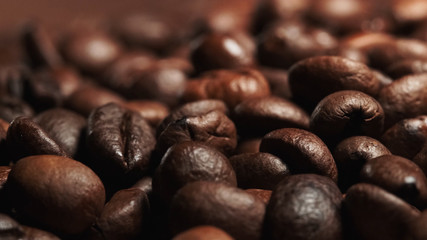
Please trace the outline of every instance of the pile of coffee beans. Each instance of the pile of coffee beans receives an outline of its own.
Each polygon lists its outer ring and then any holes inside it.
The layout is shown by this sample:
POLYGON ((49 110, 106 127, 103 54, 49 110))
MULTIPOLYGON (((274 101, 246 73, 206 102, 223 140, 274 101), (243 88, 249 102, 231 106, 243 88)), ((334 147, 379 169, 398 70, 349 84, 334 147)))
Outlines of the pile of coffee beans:
POLYGON ((0 40, 0 239, 131 240, 145 239, 206 240, 315 240, 426 240, 427 234, 427 0, 295 0, 231 1, 209 9, 183 24, 167 15, 131 14, 79 28, 65 28, 54 33, 41 23, 29 22, 19 27, 16 41, 0 40))

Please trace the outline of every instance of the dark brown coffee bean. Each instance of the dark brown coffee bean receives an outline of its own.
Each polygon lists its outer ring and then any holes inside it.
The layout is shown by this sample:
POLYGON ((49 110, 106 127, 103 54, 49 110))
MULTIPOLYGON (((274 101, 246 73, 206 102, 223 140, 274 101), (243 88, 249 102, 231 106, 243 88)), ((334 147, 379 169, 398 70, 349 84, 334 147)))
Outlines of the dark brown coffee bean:
POLYGON ((34 115, 34 112, 32 108, 24 101, 18 98, 5 95, 0 97, 0 118, 6 120, 7 122, 11 122, 16 118, 20 116, 23 116, 30 117, 34 115))
POLYGON ((79 150, 80 145, 83 138, 85 136, 84 131, 86 127, 87 123, 85 118, 78 114, 71 111, 59 108, 55 108, 43 112, 37 115, 34 120, 48 135, 50 137, 66 152, 68 156, 72 156, 75 157, 79 150))
POLYGON ((14 165, 9 175, 7 186, 10 190, 12 201, 18 215, 27 222, 32 222, 43 227, 62 234, 77 234, 81 233, 92 224, 100 213, 104 205, 105 197, 105 193, 103 185, 97 175, 84 165, 74 160, 64 157, 49 155, 42 155, 23 158, 14 165))
POLYGON ((240 189, 219 183, 199 181, 188 184, 179 190, 173 199, 171 206, 171 213, 170 217, 171 229, 173 233, 177 233, 199 225, 211 225, 222 229, 228 233, 237 240, 244 239, 248 240, 255 239, 260 239, 265 209, 265 204, 258 198, 240 189))
POLYGON ((125 107, 138 113, 154 128, 158 128, 157 127, 169 114, 169 109, 166 105, 159 102, 146 100, 134 100, 132 101, 126 102, 124 105, 125 107))
POLYGON ((251 153, 255 153, 259 152, 259 148, 262 138, 253 138, 249 139, 245 139, 239 141, 235 151, 235 154, 251 153))
POLYGON ((360 173, 361 181, 376 185, 394 194, 413 205, 423 209, 427 206, 427 179, 423 172, 416 164, 409 160, 398 156, 390 155, 386 155, 371 159, 364 165, 360 173))
POLYGON ((389 76, 395 79, 398 79, 408 75, 424 73, 427 73, 427 60, 407 59, 409 60, 403 60, 395 63, 389 66, 385 71, 389 76))
POLYGON ((195 44, 191 54, 191 59, 194 66, 198 72, 216 69, 232 69, 244 67, 251 67, 254 63, 254 55, 255 45, 248 35, 242 33, 236 36, 236 33, 210 33, 201 37, 195 44))
POLYGON ((60 238, 49 232, 39 229, 27 226, 22 226, 23 231, 25 235, 23 236, 25 237, 19 239, 26 240, 38 239, 43 240, 60 240, 60 238))
POLYGON ((153 181, 153 191, 166 203, 170 202, 170 201, 176 192, 187 183, 198 181, 211 181, 224 183, 233 186, 237 185, 235 173, 232 166, 229 161, 225 156, 215 149, 199 143, 193 142, 183 142, 172 146, 163 157, 159 166, 156 171, 153 181))
POLYGON ((186 90, 183 96, 184 101, 188 102, 205 99, 218 99, 224 101, 228 107, 232 108, 243 101, 249 99, 266 96, 270 95, 270 89, 267 81, 261 73, 254 69, 239 69, 237 70, 221 70, 211 71, 201 76, 201 78, 188 82, 186 90))
POLYGON ((243 153, 245 154, 234 155, 229 159, 232 166, 236 173, 237 181, 239 187, 244 189, 249 188, 254 188, 267 189, 271 190, 286 176, 290 175, 290 172, 287 166, 281 160, 281 159, 273 155, 266 153, 243 153))
POLYGON ((124 180, 130 180, 134 181, 140 178, 146 174, 150 166, 150 157, 156 143, 154 135, 148 123, 137 113, 126 109, 114 103, 110 103, 94 110, 89 117, 87 133, 87 144, 88 150, 94 157, 93 163, 95 167, 103 177, 115 177, 117 181, 124 180))
POLYGON ((303 174, 299 175, 295 175, 284 178, 277 186, 273 192, 270 201, 267 206, 264 232, 266 239, 323 239, 327 240, 338 239, 342 239, 342 228, 340 207, 342 199, 341 193, 335 183, 329 178, 313 174, 303 174))
POLYGON ((291 93, 289 84, 287 71, 280 69, 264 67, 263 67, 259 69, 266 79, 268 81, 272 95, 280 97, 286 99, 291 99, 291 93))
POLYGON ((393 154, 401 156, 406 158, 411 159, 422 149, 427 140, 427 115, 423 115, 415 118, 405 119, 397 123, 387 130, 381 137, 381 141, 393 154))
POLYGON ((263 34, 260 40, 258 51, 258 60, 264 65, 279 68, 288 68, 296 62, 309 57, 321 55, 330 50, 336 48, 338 43, 334 36, 322 29, 313 28, 307 26, 302 23, 294 21, 281 21, 269 27, 263 34))
POLYGON ((49 136, 47 132, 42 129, 36 122, 27 117, 18 117, 11 123, 7 133, 6 142, 13 161, 17 161, 21 158, 33 155, 38 155, 47 154, 61 156, 68 156, 67 152, 54 140, 49 136))
POLYGON ((66 59, 77 66, 81 70, 92 73, 96 73, 104 69, 121 54, 121 47, 114 39, 102 32, 90 31, 81 30, 83 31, 73 33, 68 36, 63 44, 63 51, 66 59))
POLYGON ((124 102, 123 98, 111 91, 101 87, 94 85, 88 84, 83 85, 67 98, 65 105, 71 109, 85 116, 89 115, 93 109, 100 107, 111 102, 120 104, 124 102))
POLYGON ((22 36, 22 40, 31 65, 35 68, 39 68, 46 67, 53 68, 61 66, 63 63, 63 61, 55 46, 53 41, 47 32, 42 25, 34 23, 30 23, 25 26, 23 30, 22 36))
POLYGON ((270 97, 256 98, 250 99, 242 102, 233 109, 233 119, 236 125, 239 135, 248 136, 263 136, 269 132, 276 129, 293 127, 297 128, 308 129, 310 120, 308 114, 298 106, 287 100, 277 97, 268 96, 270 97))
POLYGON ((369 68, 364 64, 340 57, 332 56, 320 56, 303 60, 293 65, 289 72, 289 82, 291 89, 292 95, 296 102, 308 107, 314 107, 321 99, 334 92, 342 90, 355 90, 360 91, 372 96, 376 95, 380 89, 380 83, 369 68))
POLYGON ((263 137, 260 147, 260 152, 266 152, 278 156, 289 168, 292 174, 303 173, 314 173, 329 177, 336 182, 338 175, 336 165, 331 153, 323 141, 318 137, 312 133, 301 129, 291 128, 286 128, 273 131, 263 137))
POLYGON ((100 216, 97 218, 95 226, 102 234, 106 240, 114 240, 129 239, 129 240, 142 238, 148 231, 148 220, 150 213, 150 204, 147 195, 139 189, 133 188, 121 190, 115 193, 111 199, 106 204, 100 216))
POLYGON ((395 81, 391 84, 383 88, 379 93, 378 100, 383 108, 385 113, 385 126, 390 127, 402 119, 416 117, 420 115, 427 114, 427 74, 418 74, 416 75, 412 75, 401 78, 395 81))
POLYGON ((366 163, 371 159, 381 156, 391 154, 391 152, 381 143, 377 140, 373 138, 365 136, 355 136, 342 140, 335 148, 333 154, 338 170, 338 184, 340 188, 344 191, 348 189, 352 185, 360 181, 359 179, 360 171, 365 163, 366 163))
POLYGON ((326 55, 333 56, 338 56, 344 58, 349 59, 353 61, 358 62, 365 64, 368 64, 368 59, 365 53, 360 49, 355 48, 341 47, 340 46, 338 47, 327 52, 326 51, 326 55))
POLYGON ((310 129, 329 145, 334 145, 346 137, 358 135, 364 135, 374 137, 379 137, 383 131, 384 125, 384 112, 380 104, 372 97, 364 93, 357 91, 341 91, 330 94, 320 101, 312 113, 310 121, 310 129))
POLYGON ((200 226, 194 227, 190 229, 180 233, 173 238, 172 240, 231 240, 235 239, 230 236, 230 235, 219 228, 212 226, 204 225, 206 226, 200 226))
POLYGON ((400 240, 404 237, 411 222, 419 216, 419 211, 410 205, 394 195, 374 185, 362 183, 354 185, 348 190, 343 203, 343 207, 348 224, 352 226, 356 230, 358 235, 363 239, 371 240, 375 239, 400 240))

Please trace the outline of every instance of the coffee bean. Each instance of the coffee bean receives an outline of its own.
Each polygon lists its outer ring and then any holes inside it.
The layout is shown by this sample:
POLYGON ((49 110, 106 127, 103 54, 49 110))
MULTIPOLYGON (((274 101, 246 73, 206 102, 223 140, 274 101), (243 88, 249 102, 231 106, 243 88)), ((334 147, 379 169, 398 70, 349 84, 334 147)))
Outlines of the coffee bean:
POLYGON ((0 97, 0 118, 3 119, 8 122, 12 122, 16 117, 23 116, 30 117, 34 115, 34 111, 33 110, 26 102, 21 99, 14 97, 4 95, 0 97))
POLYGON ((265 209, 265 204, 258 198, 240 189, 219 183, 199 181, 188 184, 179 190, 172 200, 170 220, 171 230, 175 234, 199 225, 211 225, 223 229, 237 240, 242 239, 260 239, 265 209))
POLYGON ((62 100, 68 97, 77 90, 82 82, 81 77, 75 70, 69 67, 56 67, 56 68, 45 70, 40 70, 36 75, 36 80, 46 82, 46 84, 53 85, 56 91, 58 91, 60 96, 62 100))
POLYGON ((363 165, 372 159, 378 157, 391 154, 391 153, 382 143, 375 139, 367 136, 354 136, 345 139, 338 144, 335 148, 333 154, 338 170, 338 184, 341 190, 346 191, 350 186, 359 182, 360 180, 359 176, 363 165))
POLYGON ((181 142, 168 149, 155 173, 153 181, 153 189, 154 193, 158 194, 165 203, 169 203, 172 198, 177 191, 186 184, 195 181, 211 181, 224 183, 232 186, 236 186, 236 175, 231 164, 225 156, 218 151, 212 148, 196 142, 181 142))
POLYGON ((333 145, 337 143, 341 140, 347 137, 357 135, 364 135, 374 137, 379 137, 383 131, 384 125, 384 112, 380 104, 373 98, 368 95, 358 91, 350 91, 348 90, 336 92, 327 96, 318 103, 311 116, 310 123, 310 129, 329 145, 333 145))
POLYGON ((0 93, 3 95, 8 95, 19 98, 23 98, 25 90, 25 86, 30 76, 30 70, 23 65, 7 65, 3 66, 0 66, 0 93))
POLYGON ((273 192, 269 204, 268 202, 265 218, 265 226, 264 233, 266 239, 342 239, 342 228, 340 208, 342 199, 341 193, 335 183, 330 178, 312 174, 303 174, 301 175, 295 175, 284 178, 277 186, 273 192))
POLYGON ((391 12, 395 20, 401 25, 406 26, 411 23, 416 24, 427 19, 427 15, 425 12, 427 9, 427 2, 420 0, 412 0, 406 1, 402 0, 392 1, 391 8, 391 12))
POLYGON ((427 61, 425 60, 407 59, 409 60, 403 60, 395 63, 389 66, 385 71, 388 75, 395 79, 398 79, 404 77, 408 75, 416 74, 427 73, 427 61))
POLYGON ((105 197, 104 187, 97 175, 84 165, 74 160, 65 157, 49 155, 41 155, 39 156, 32 156, 22 159, 15 164, 10 172, 7 184, 11 195, 12 201, 17 213, 24 220, 62 234, 77 234, 81 233, 92 224, 100 213, 104 205, 105 197))
POLYGON ((236 173, 237 181, 239 187, 244 189, 249 188, 254 188, 267 189, 271 190, 286 176, 290 175, 290 172, 286 164, 285 164, 277 157, 268 153, 243 153, 245 154, 234 155, 229 159, 232 166, 236 173))
POLYGON ((266 152, 277 156, 287 165, 293 174, 302 173, 314 173, 329 177, 336 182, 338 177, 337 168, 332 155, 323 141, 318 137, 312 133, 301 129, 291 128, 285 128, 273 131, 264 136, 261 142, 260 148, 260 152, 266 152))
POLYGON ((314 107, 319 101, 328 95, 337 91, 344 90, 355 90, 360 91, 372 96, 376 95, 380 89, 380 83, 369 68, 364 64, 340 57, 332 56, 320 56, 306 59, 294 64, 289 71, 289 82, 291 89, 292 95, 296 102, 301 104, 310 108, 314 107))
POLYGON ((124 106, 129 109, 134 111, 140 114, 142 118, 144 118, 153 128, 157 128, 157 127, 169 114, 169 109, 166 105, 159 102, 146 100, 134 100, 125 103, 124 106))
POLYGON ((347 192, 343 204, 343 209, 349 225, 353 227, 357 233, 363 239, 403 239, 407 231, 409 226, 419 215, 419 211, 418 210, 394 195, 376 186, 369 184, 363 183, 352 186, 347 192))
POLYGON ((204 225, 206 226, 197 226, 176 235, 172 240, 233 240, 233 238, 228 234, 222 230, 216 227, 212 226, 204 225))

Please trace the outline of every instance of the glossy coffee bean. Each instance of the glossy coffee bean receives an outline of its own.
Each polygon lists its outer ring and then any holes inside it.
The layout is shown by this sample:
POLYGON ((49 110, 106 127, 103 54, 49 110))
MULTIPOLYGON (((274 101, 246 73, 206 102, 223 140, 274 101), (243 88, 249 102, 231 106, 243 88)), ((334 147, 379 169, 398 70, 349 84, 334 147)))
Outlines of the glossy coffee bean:
POLYGON ((106 204, 100 216, 97 218, 95 226, 102 234, 106 240, 123 239, 140 239, 144 234, 148 232, 147 226, 150 212, 150 204, 147 195, 139 189, 133 188, 118 190, 106 204))
POLYGON ((205 99, 218 99, 224 101, 228 107, 232 108, 243 101, 249 99, 271 95, 268 83, 262 74, 258 71, 254 69, 238 69, 236 70, 218 70, 207 72, 198 79, 188 82, 186 90, 183 95, 183 100, 188 102, 205 99))
POLYGON ((178 234, 171 240, 233 240, 233 238, 227 233, 219 228, 212 226, 204 225, 206 226, 197 226, 178 234))
POLYGON ((269 204, 268 203, 270 199, 272 194, 272 192, 271 190, 259 189, 246 189, 245 191, 250 194, 257 197, 262 200, 265 204, 269 204))
POLYGON ((391 65, 387 68, 385 72, 391 77, 395 79, 398 79, 404 77, 408 75, 416 74, 427 73, 427 61, 425 60, 407 59, 409 60, 403 60, 395 63, 391 65))
POLYGON ((43 112, 37 115, 34 120, 48 135, 50 137, 66 152, 68 156, 72 156, 75 157, 82 146, 80 146, 81 142, 85 135, 84 133, 87 123, 85 118, 78 114, 74 112, 64 109, 59 108, 55 108, 43 112))
POLYGON ((408 230, 409 225, 420 215, 418 210, 401 199, 377 186, 369 184, 363 183, 352 186, 347 192, 343 204, 343 208, 348 224, 352 226, 357 233, 363 239, 394 239, 398 240, 403 238, 408 230))
POLYGON ((287 69, 296 62, 309 57, 321 55, 330 50, 335 48, 338 44, 337 39, 325 30, 307 26, 303 23, 296 21, 280 21, 267 28, 260 38, 258 48, 258 58, 261 64, 272 67, 287 69))
POLYGON ((110 103, 94 110, 89 117, 87 132, 87 144, 88 150, 95 159, 93 161, 94 166, 101 175, 123 180, 137 180, 146 174, 150 166, 150 157, 156 143, 154 135, 148 123, 137 113, 126 109, 114 103, 110 103))
POLYGON ((160 164, 156 170, 153 181, 153 191, 166 203, 170 202, 170 201, 176 192, 187 183, 198 181, 211 181, 224 183, 233 186, 237 186, 236 175, 230 162, 223 154, 211 147, 195 142, 188 141, 179 143, 172 146, 163 157, 160 164))
POLYGON ((386 131, 384 133, 381 137, 381 141, 393 154, 401 156, 406 158, 411 159, 420 151, 426 142, 427 138, 427 116, 423 115, 415 118, 412 118, 401 120, 386 131))
POLYGON ((34 121, 27 117, 17 117, 11 124, 8 130, 6 139, 6 143, 9 149, 13 161, 17 161, 21 158, 33 155, 40 155, 47 154, 61 156, 69 156, 65 150, 41 127, 34 121))
POLYGON ((235 153, 236 154, 251 153, 255 153, 259 152, 259 148, 262 138, 251 138, 247 139, 241 139, 236 148, 235 153))
POLYGON ((199 225, 211 225, 222 229, 228 233, 237 240, 242 239, 260 239, 265 209, 265 204, 256 197, 240 189, 219 183, 199 181, 188 184, 179 190, 172 201, 171 207, 170 224, 172 232, 175 234, 199 225))
POLYGON ((23 158, 14 165, 8 179, 8 187, 11 195, 12 201, 17 213, 23 220, 33 223, 61 234, 78 234, 82 232, 92 224, 100 213, 104 205, 105 197, 104 186, 96 174, 84 165, 74 160, 64 157, 49 155, 42 155, 23 158))
POLYGON ((146 100, 132 100, 134 101, 129 101, 124 104, 125 107, 138 113, 154 128, 156 128, 169 114, 169 109, 166 105, 159 102, 146 100))
POLYGON ((330 178, 312 174, 304 174, 300 175, 295 175, 284 178, 277 186, 273 192, 270 201, 267 206, 264 232, 266 239, 309 239, 313 238, 320 239, 342 239, 342 228, 340 207, 342 199, 341 193, 335 183, 330 178))
POLYGON ((280 97, 286 99, 291 99, 292 94, 291 93, 288 79, 288 75, 287 71, 281 69, 273 68, 263 67, 259 69, 266 79, 268 81, 272 95, 280 97))
POLYGON ((286 164, 285 164, 277 157, 271 154, 267 153, 247 153, 243 154, 235 155, 229 159, 232 166, 236 173, 237 181, 239 187, 245 189, 250 188, 254 188, 267 189, 271 190, 286 176, 290 175, 290 172, 286 164))
POLYGON ((312 133, 301 129, 291 128, 286 128, 273 131, 264 136, 261 142, 260 148, 260 152, 265 152, 270 153, 280 158, 289 168, 292 174, 305 173, 314 173, 329 177, 336 182, 338 175, 336 165, 331 153, 323 141, 318 137, 312 133))
POLYGON ((0 98, 0 117, 8 122, 12 122, 16 117, 23 116, 30 117, 34 115, 34 111, 31 106, 21 99, 5 95, 1 97, 0 98))
POLYGON ((398 156, 390 155, 382 156, 369 160, 363 167, 360 173, 361 181, 376 185, 398 196, 411 204, 423 209, 427 206, 427 179, 423 172, 416 164, 409 160, 398 156))
POLYGON ((374 98, 364 93, 357 91, 341 91, 330 94, 320 101, 312 113, 310 121, 310 129, 328 144, 333 145, 337 143, 341 140, 347 137, 357 135, 364 135, 374 137, 379 137, 383 131, 384 125, 384 112, 381 106, 374 98))
POLYGON ((239 135, 248 136, 262 136, 275 129, 295 127, 296 128, 308 129, 309 125, 309 116, 305 111, 295 104, 287 100, 277 97, 271 97, 267 97, 250 99, 242 102, 234 108, 232 117, 238 129, 239 135))
POLYGON ((116 41, 106 34, 102 32, 88 31, 82 30, 68 35, 63 44, 63 51, 66 58, 69 61, 80 69, 87 72, 96 73, 100 71, 106 67, 118 57, 121 53, 121 46, 116 41))
POLYGON ((364 64, 340 57, 332 56, 320 56, 303 60, 293 65, 289 72, 289 82, 291 89, 292 95, 296 102, 308 107, 314 107, 321 99, 334 92, 342 90, 355 90, 360 91, 372 96, 376 95, 380 89, 380 83, 369 68, 364 64))
POLYGON ((427 102, 426 94, 427 84, 427 74, 418 74, 416 75, 410 75, 399 79, 395 81, 381 90, 378 97, 378 100, 383 108, 385 115, 385 126, 390 127, 394 124, 403 119, 416 117, 427 113, 427 108, 425 103, 427 102))
POLYGON ((237 35, 233 33, 211 33, 203 36, 196 42, 191 54, 191 60, 197 71, 201 72, 216 69, 232 69, 244 67, 251 67, 254 63, 254 53, 255 45, 249 35, 243 34, 237 35))
POLYGON ((350 186, 359 182, 360 171, 365 163, 367 163, 371 159, 385 155, 390 155, 391 153, 382 143, 375 139, 367 136, 354 136, 345 139, 338 144, 334 149, 333 156, 337 165, 338 171, 338 185, 343 191, 347 190, 350 186))

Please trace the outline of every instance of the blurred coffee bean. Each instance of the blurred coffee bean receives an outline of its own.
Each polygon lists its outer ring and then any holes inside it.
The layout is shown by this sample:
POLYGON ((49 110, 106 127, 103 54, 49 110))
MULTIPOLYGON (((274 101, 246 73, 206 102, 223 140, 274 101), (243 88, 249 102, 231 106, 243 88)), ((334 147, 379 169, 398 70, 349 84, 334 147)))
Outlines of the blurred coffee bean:
POLYGON ((280 69, 264 67, 263 67, 258 70, 264 75, 264 76, 268 82, 270 87, 271 94, 285 99, 290 99, 292 95, 291 94, 290 88, 288 80, 288 76, 287 71, 280 69))
POLYGON ((398 79, 404 77, 408 75, 416 74, 427 73, 427 60, 407 59, 409 60, 403 60, 395 63, 391 65, 387 68, 385 72, 391 77, 394 79, 398 79))
POLYGON ((19 98, 23 98, 25 90, 24 89, 27 82, 30 76, 30 70, 23 65, 5 65, 0 67, 0 93, 3 95, 8 95, 19 98))
POLYGON ((222 229, 228 233, 237 240, 244 239, 249 240, 256 239, 260 239, 265 209, 265 204, 258 198, 240 189, 220 183, 199 181, 188 184, 179 190, 172 201, 171 207, 170 224, 172 232, 175 234, 199 225, 211 225, 222 229))
POLYGON ((239 135, 248 136, 263 136, 269 132, 277 129, 289 127, 308 129, 310 120, 308 114, 298 106, 291 102, 282 98, 269 96, 270 97, 257 98, 249 99, 242 102, 235 107, 233 111, 232 117, 237 127, 239 135))
POLYGON ((24 99, 37 111, 41 111, 45 110, 49 108, 60 107, 63 105, 64 98, 61 93, 59 84, 61 83, 54 78, 50 76, 49 72, 45 71, 44 73, 43 71, 32 74, 32 76, 28 78, 24 88, 25 92, 24 99))
POLYGON ((182 142, 171 146, 163 157, 160 164, 156 170, 153 180, 153 189, 154 193, 160 196, 165 203, 169 203, 176 192, 187 183, 198 181, 211 181, 224 183, 233 186, 237 185, 235 173, 232 166, 229 161, 225 156, 215 149, 196 142, 182 142))
POLYGON ((11 122, 16 118, 20 116, 25 116, 29 117, 33 116, 34 112, 32 108, 25 102, 22 100, 18 98, 5 95, 4 95, 0 97, 0 118, 3 119, 8 122, 11 122))
POLYGON ((265 218, 265 226, 264 233, 266 239, 322 239, 327 240, 342 239, 342 227, 340 207, 342 199, 341 193, 335 183, 329 178, 313 174, 302 174, 300 175, 295 175, 284 178, 277 186, 273 192, 269 204, 268 202, 265 218))
POLYGON ((256 188, 272 190, 284 177, 291 174, 286 164, 279 158, 271 154, 267 153, 260 153, 246 153, 232 156, 229 160, 233 168, 236 173, 237 181, 239 187, 244 189, 251 188, 256 188))
POLYGON ((388 85, 381 90, 378 97, 378 100, 384 110, 385 116, 385 127, 387 128, 404 119, 416 117, 427 113, 427 74, 418 74, 416 75, 410 75, 399 79, 388 85))
POLYGON ((360 235, 361 239, 373 240, 374 239, 380 239, 401 240, 407 232, 410 225, 419 215, 419 211, 415 208, 394 195, 374 185, 363 183, 352 186, 347 192, 343 204, 343 209, 345 213, 346 220, 351 227, 357 232, 353 235, 360 235))
POLYGON ((173 238, 172 240, 231 240, 235 239, 230 236, 230 235, 219 228, 212 226, 205 225, 203 226, 199 226, 191 228, 185 231, 180 233, 173 238))
POLYGON ((256 197, 257 197, 261 200, 267 205, 271 197, 272 192, 271 190, 259 189, 246 189, 245 191, 250 194, 251 194, 256 197))
POLYGON ((355 90, 360 91, 375 97, 380 89, 380 83, 371 70, 364 64, 340 57, 332 56, 320 56, 303 60, 293 65, 289 72, 289 82, 293 98, 296 102, 308 108, 313 108, 322 99, 328 95, 337 91, 344 90, 355 90))
POLYGON ((341 190, 344 192, 352 185, 358 183, 360 180, 360 171, 365 163, 366 163, 371 159, 385 155, 392 154, 382 143, 375 139, 367 136, 354 136, 345 139, 338 144, 335 148, 333 154, 334 159, 336 163, 338 171, 338 184, 341 190))
POLYGON ((52 85, 57 86, 57 90, 62 99, 64 99, 68 97, 77 90, 82 82, 81 78, 75 70, 70 67, 57 67, 57 68, 42 70, 36 73, 37 76, 37 80, 50 83, 52 85))
POLYGON ((9 175, 7 186, 10 192, 13 204, 17 213, 25 222, 29 222, 52 230, 61 234, 68 234, 72 235, 81 233, 92 224, 100 213, 104 205, 105 197, 105 193, 103 185, 97 175, 84 165, 74 160, 64 157, 49 155, 41 155, 23 158, 14 165, 9 175))
POLYGON ((250 138, 248 139, 243 139, 239 140, 239 141, 236 148, 235 153, 236 154, 250 153, 254 153, 259 152, 259 147, 261 142, 261 138, 250 138))
POLYGON ((415 24, 427 20, 427 2, 422 0, 396 0, 392 2, 391 7, 391 12, 396 22, 404 26, 408 24, 415 24))
POLYGON ((380 83, 380 87, 381 89, 390 84, 393 82, 393 79, 386 75, 382 72, 376 70, 372 70, 372 71, 374 75, 378 80, 380 83))
POLYGON ((283 128, 271 132, 264 136, 261 142, 260 148, 260 152, 265 152, 270 153, 280 158, 289 168, 292 174, 305 173, 314 173, 328 177, 336 182, 338 177, 337 168, 331 153, 323 141, 318 137, 312 133, 301 129, 291 128, 283 128))
POLYGON ((155 129, 169 114, 169 109, 166 105, 159 102, 146 100, 132 100, 134 101, 129 101, 125 103, 124 104, 124 108, 125 107, 136 112, 140 114, 142 118, 143 118, 155 129))
POLYGON ((427 206, 427 179, 423 172, 416 164, 409 160, 398 156, 391 155, 387 155, 371 159, 364 165, 360 173, 361 181, 376 185, 394 194, 413 205, 423 209, 427 206))
POLYGON ((364 93, 357 91, 338 91, 327 96, 318 103, 311 116, 310 123, 310 129, 329 145, 334 145, 346 137, 358 135, 364 135, 374 137, 379 137, 383 131, 384 125, 384 112, 380 104, 372 97, 364 93))
POLYGON ((365 64, 368 64, 368 60, 366 54, 360 49, 348 47, 344 46, 345 47, 338 46, 338 47, 327 52, 326 51, 326 55, 332 56, 336 56, 348 59, 353 61, 358 62, 365 64))

